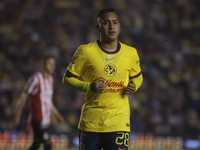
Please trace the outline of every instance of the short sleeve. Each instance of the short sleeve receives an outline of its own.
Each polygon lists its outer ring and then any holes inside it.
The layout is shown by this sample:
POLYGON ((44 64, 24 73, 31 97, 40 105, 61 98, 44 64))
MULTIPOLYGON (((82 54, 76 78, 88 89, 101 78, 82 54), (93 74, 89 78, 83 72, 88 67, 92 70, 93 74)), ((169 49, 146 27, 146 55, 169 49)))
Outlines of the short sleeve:
POLYGON ((67 69, 66 73, 71 74, 69 75, 77 77, 81 76, 85 60, 83 51, 81 45, 76 51, 73 57, 72 58, 72 59, 68 67, 67 68, 67 69))
POLYGON ((133 55, 133 59, 131 60, 133 60, 131 66, 131 68, 129 72, 129 76, 130 78, 134 78, 140 75, 141 74, 140 59, 136 50, 135 50, 133 55))
POLYGON ((34 95, 39 91, 39 81, 37 77, 36 76, 35 74, 34 76, 32 76, 29 78, 25 87, 25 91, 27 94, 34 95))

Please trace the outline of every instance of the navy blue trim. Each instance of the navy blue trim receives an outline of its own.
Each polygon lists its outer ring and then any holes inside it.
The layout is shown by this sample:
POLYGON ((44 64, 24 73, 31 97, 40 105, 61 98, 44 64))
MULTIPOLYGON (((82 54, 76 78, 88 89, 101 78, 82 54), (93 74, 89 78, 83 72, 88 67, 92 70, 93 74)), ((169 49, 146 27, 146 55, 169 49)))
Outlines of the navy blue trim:
POLYGON ((129 79, 135 78, 139 77, 142 73, 143 72, 140 72, 134 76, 129 77, 129 79))
POLYGON ((103 48, 100 43, 100 40, 97 40, 98 45, 100 49, 104 52, 108 54, 114 54, 118 52, 119 52, 119 50, 121 49, 121 45, 118 41, 118 44, 116 50, 111 52, 107 51, 104 49, 103 48))
POLYGON ((73 77, 78 78, 78 76, 74 75, 74 74, 67 70, 66 70, 65 74, 66 73, 65 77, 67 75, 69 77, 73 77))

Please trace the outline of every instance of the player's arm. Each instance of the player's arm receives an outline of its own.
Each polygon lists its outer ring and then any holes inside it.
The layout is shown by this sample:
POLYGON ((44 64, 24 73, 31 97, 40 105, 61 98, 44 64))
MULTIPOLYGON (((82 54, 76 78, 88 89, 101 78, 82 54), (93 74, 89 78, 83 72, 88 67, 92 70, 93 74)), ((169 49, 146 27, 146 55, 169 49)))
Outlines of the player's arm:
POLYGON ((85 61, 85 54, 84 54, 82 46, 80 46, 76 51, 65 73, 62 79, 62 82, 64 85, 77 90, 83 92, 89 92, 90 90, 90 82, 85 82, 78 79, 79 76, 81 76, 81 73, 83 69, 85 61))
POLYGON ((135 92, 141 87, 143 80, 143 75, 141 73, 138 77, 130 79, 131 80, 135 83, 136 89, 135 87, 135 92))
POLYGON ((62 82, 64 85, 77 90, 83 92, 89 92, 90 90, 90 82, 85 82, 80 80, 76 77, 70 76, 69 74, 65 73, 63 77, 62 82))
POLYGON ((132 94, 138 90, 141 85, 143 81, 143 76, 144 75, 140 74, 139 75, 133 78, 131 78, 129 79, 129 83, 126 90, 127 94, 130 94, 128 95, 132 94))
POLYGON ((62 81, 64 85, 72 88, 82 92, 92 92, 101 93, 105 91, 107 86, 108 85, 103 84, 104 81, 102 80, 96 80, 92 82, 85 82, 80 80, 76 77, 71 76, 68 74, 67 73, 69 72, 66 72, 64 76, 62 81))
POLYGON ((132 66, 129 72, 129 83, 126 90, 127 92, 125 93, 129 94, 132 94, 138 90, 141 85, 143 81, 143 76, 141 70, 140 63, 140 59, 138 55, 137 51, 135 51, 134 55, 133 55, 135 59, 133 59, 133 63, 132 64, 131 62, 132 66))
POLYGON ((20 96, 17 103, 15 110, 15 114, 13 120, 14 118, 13 122, 14 120, 14 125, 17 126, 18 125, 20 121, 21 115, 23 109, 27 99, 29 95, 29 94, 24 91, 23 91, 20 96))
POLYGON ((51 110, 53 114, 54 116, 55 114, 55 116, 58 120, 60 123, 64 123, 65 122, 63 117, 62 116, 56 108, 54 104, 53 103, 52 101, 51 110))
POLYGON ((62 79, 62 82, 64 85, 82 92, 96 92, 100 93, 106 90, 106 86, 107 85, 103 84, 102 80, 96 80, 92 82, 87 82, 79 80, 79 78, 77 77, 81 76, 82 73, 84 69, 85 57, 86 57, 83 51, 83 47, 81 46, 80 46, 75 53, 71 61, 71 62, 67 68, 67 70, 62 79))

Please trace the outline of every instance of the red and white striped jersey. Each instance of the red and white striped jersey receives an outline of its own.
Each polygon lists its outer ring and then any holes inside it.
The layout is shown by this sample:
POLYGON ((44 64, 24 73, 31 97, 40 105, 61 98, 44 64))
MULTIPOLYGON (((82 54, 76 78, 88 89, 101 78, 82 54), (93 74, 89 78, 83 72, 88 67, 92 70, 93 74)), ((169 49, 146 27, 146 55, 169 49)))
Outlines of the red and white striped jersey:
POLYGON ((26 89, 25 89, 28 94, 30 95, 31 99, 31 109, 32 121, 41 121, 42 123, 42 125, 49 125, 50 123, 51 107, 52 103, 53 89, 53 78, 54 77, 50 76, 47 78, 45 78, 41 72, 37 72, 37 73, 30 77, 27 83, 26 89))

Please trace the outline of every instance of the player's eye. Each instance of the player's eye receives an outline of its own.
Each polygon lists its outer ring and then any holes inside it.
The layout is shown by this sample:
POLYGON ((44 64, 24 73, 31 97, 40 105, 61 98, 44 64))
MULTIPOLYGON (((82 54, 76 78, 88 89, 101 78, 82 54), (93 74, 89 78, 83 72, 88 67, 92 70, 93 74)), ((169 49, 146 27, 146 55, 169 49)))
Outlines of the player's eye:
POLYGON ((104 20, 103 25, 107 25, 109 23, 105 21, 104 20))

